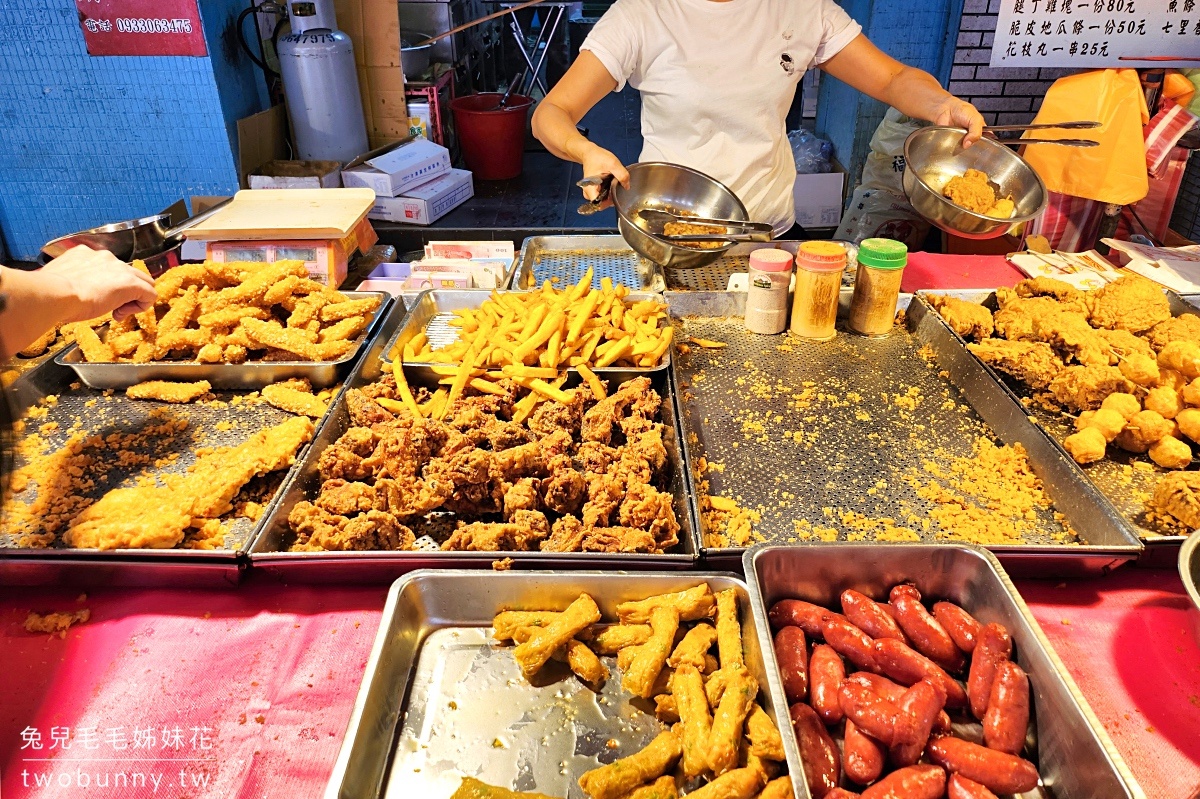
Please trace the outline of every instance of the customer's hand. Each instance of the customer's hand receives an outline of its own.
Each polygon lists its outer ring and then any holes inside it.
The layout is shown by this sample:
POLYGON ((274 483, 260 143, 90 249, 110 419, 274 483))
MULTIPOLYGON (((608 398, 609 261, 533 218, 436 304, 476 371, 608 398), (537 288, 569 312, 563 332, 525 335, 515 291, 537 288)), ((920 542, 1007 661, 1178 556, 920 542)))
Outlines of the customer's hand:
MULTIPOLYGON (((582 160, 583 173, 585 177, 589 177, 610 174, 625 188, 629 188, 630 178, 628 171, 617 157, 611 152, 594 144, 582 160)), ((599 187, 588 187, 582 190, 585 199, 592 201, 599 195, 599 187)), ((612 204, 611 197, 600 205, 604 209, 612 204)))
POLYGON ((960 127, 968 130, 962 142, 964 148, 969 147, 982 137, 985 121, 981 114, 971 103, 951 96, 941 104, 931 119, 937 125, 960 127))
POLYGON ((77 322, 102 316, 110 311, 117 320, 153 307, 156 297, 153 278, 147 273, 122 262, 108 251, 96 250, 80 245, 48 263, 39 272, 45 280, 56 282, 55 293, 66 296, 65 317, 63 323, 77 322))

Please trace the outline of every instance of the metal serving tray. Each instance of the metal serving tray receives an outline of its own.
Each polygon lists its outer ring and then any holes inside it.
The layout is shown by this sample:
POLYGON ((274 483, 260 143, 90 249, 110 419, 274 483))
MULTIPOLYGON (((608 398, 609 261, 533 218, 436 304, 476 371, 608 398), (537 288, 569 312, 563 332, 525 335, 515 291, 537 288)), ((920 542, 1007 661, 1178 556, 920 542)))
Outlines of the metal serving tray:
POLYGON ((60 353, 54 362, 71 368, 84 384, 93 389, 122 389, 147 380, 193 381, 206 380, 216 388, 245 390, 256 390, 273 383, 292 378, 307 378, 315 388, 326 388, 345 378, 361 354, 364 346, 377 330, 391 303, 391 296, 384 292, 348 292, 341 292, 350 299, 362 299, 373 296, 381 298, 380 306, 374 311, 366 329, 357 339, 358 345, 337 361, 321 362, 303 361, 275 362, 251 361, 241 364, 209 364, 185 361, 173 362, 165 361, 142 364, 126 363, 87 363, 75 343, 60 353))
MULTIPOLYGON (((1148 458, 1110 448, 1108 458, 1092 464, 1079 465, 1067 456, 1080 482, 1093 487, 1104 503, 1106 514, 1114 517, 1131 536, 1140 539, 1144 546, 1138 565, 1158 568, 1171 568, 1186 537, 1155 525, 1147 516, 1144 502, 1139 498, 1151 495, 1159 477, 1167 471, 1155 466, 1148 458)), ((1018 381, 982 362, 965 348, 965 342, 951 330, 951 334, 964 347, 964 351, 1001 385, 1012 400, 1018 403, 1033 423, 1061 449, 1061 442, 1075 431, 1072 421, 1032 400, 1032 392, 1018 381)), ((994 291, 918 291, 918 297, 934 294, 953 297, 984 305, 994 312, 998 308, 994 291)), ((1185 313, 1200 313, 1200 308, 1190 304, 1180 296, 1168 291, 1167 295, 1173 316, 1185 313)), ((938 315, 935 310, 927 306, 929 314, 938 315)))
MULTIPOLYGON (((936 540, 937 523, 924 530, 922 523, 935 504, 919 497, 904 475, 922 474, 926 462, 971 455, 975 437, 998 437, 1004 444, 1022 443, 1055 508, 1088 543, 1066 544, 1053 537, 1064 530, 1051 511, 1038 509, 1035 539, 991 548, 1012 571, 1043 576, 1100 572, 1137 557, 1141 547, 1092 486, 1080 480, 1069 457, 1026 419, 1023 411, 967 352, 940 318, 908 295, 900 296, 908 327, 886 338, 865 338, 841 332, 833 342, 806 342, 790 336, 758 336, 744 331, 744 293, 666 292, 671 315, 682 328, 675 338, 683 344, 692 336, 726 341, 726 349, 707 350, 694 346, 674 359, 685 454, 693 471, 702 457, 724 469, 706 474, 714 495, 741 498, 741 504, 763 513, 756 530, 771 544, 801 540, 795 522, 831 529, 847 510, 914 530, 928 543, 936 540), (919 391, 916 408, 898 403, 912 387, 919 391), (807 409, 794 401, 806 388, 816 393, 807 409), (749 364, 768 377, 754 381, 745 375, 749 364), (927 364, 919 349, 937 360, 927 364)), ((702 558, 723 565, 742 556, 742 549, 701 546, 702 558)), ((842 291, 843 310, 849 304, 850 291, 842 291)), ((702 543, 705 522, 697 516, 702 543)))
MULTIPOLYGON (((411 310, 406 323, 397 336, 396 345, 401 348, 420 333, 425 332, 433 349, 449 345, 458 340, 459 331, 448 323, 455 318, 454 311, 465 309, 478 309, 491 295, 493 291, 477 289, 435 290, 423 293, 411 310)), ((628 378, 666 369, 670 363, 672 348, 669 347, 657 366, 647 368, 633 367, 597 367, 592 370, 604 379, 615 379, 622 382, 628 378)), ((648 300, 662 302, 662 295, 648 292, 631 292, 625 299, 627 304, 648 300)), ((408 364, 420 373, 429 373, 429 366, 453 366, 454 364, 430 362, 415 362, 408 364)))
MULTIPOLYGON (((179 458, 163 469, 115 466, 106 470, 110 477, 94 492, 97 497, 108 490, 134 485, 138 476, 185 472, 195 461, 195 449, 241 444, 252 433, 286 420, 292 415, 265 404, 213 407, 202 404, 173 405, 127 398, 122 392, 92 390, 80 387, 72 370, 49 361, 12 386, 12 400, 21 409, 29 408, 48 395, 56 395, 59 401, 48 407, 46 416, 25 421, 30 432, 55 421, 59 429, 42 432, 50 451, 60 448, 78 419, 86 429, 105 434, 137 430, 153 412, 188 418, 188 430, 178 435, 175 447, 150 445, 146 450, 154 459, 178 452, 179 458), (191 438, 202 429, 203 439, 191 438)), ((246 553, 277 503, 288 476, 302 464, 306 450, 302 448, 293 467, 257 480, 267 481, 263 511, 257 521, 241 518, 234 520, 226 537, 226 548, 214 550, 148 549, 89 550, 65 547, 60 540, 50 548, 20 548, 13 535, 0 531, 0 583, 27 585, 51 584, 157 586, 202 585, 227 586, 237 584, 247 564, 246 553)), ((404 303, 399 301, 380 317, 377 336, 391 337, 404 317, 404 303)), ((243 392, 215 391, 216 398, 227 401, 243 392)), ((15 499, 31 502, 37 491, 32 488, 15 499)))
MULTIPOLYGON (((1016 661, 1029 675, 1032 691, 1036 762, 1047 790, 1036 795, 1067 799, 1091 799, 1095 797, 1145 797, 1140 787, 996 558, 982 548, 953 544, 927 545, 913 544, 841 543, 837 544, 805 544, 789 547, 758 546, 745 553, 744 565, 760 642, 773 695, 783 694, 766 612, 778 600, 794 597, 832 608, 839 608, 841 591, 852 588, 884 602, 892 585, 912 581, 927 599, 945 599, 959 604, 982 623, 999 622, 1011 632, 1016 661)), ((790 729, 782 736, 792 774, 803 773, 795 738, 790 729)), ((802 798, 810 797, 804 780, 792 780, 802 798)))
POLYGON ((609 277, 614 285, 627 287, 634 292, 662 292, 665 287, 664 276, 660 267, 637 254, 619 235, 577 236, 531 236, 523 242, 518 259, 519 264, 510 287, 519 290, 526 290, 540 286, 549 279, 559 289, 578 283, 589 267, 593 269, 593 288, 600 289, 602 278, 609 277))
MULTIPOLYGON (((583 568, 600 566, 636 569, 689 569, 696 561, 699 543, 690 484, 680 442, 681 434, 675 411, 673 388, 669 371, 660 370, 649 375, 654 388, 662 397, 662 420, 668 431, 665 441, 671 470, 670 485, 675 513, 680 524, 679 543, 675 551, 664 555, 607 553, 487 552, 440 551, 432 541, 418 541, 418 549, 410 551, 298 552, 287 551, 294 539, 286 519, 297 502, 316 496, 321 483, 317 467, 320 454, 349 428, 349 413, 340 394, 305 457, 282 490, 282 498, 271 511, 249 552, 253 569, 295 582, 387 582, 411 570, 432 567, 488 568, 496 561, 510 556, 516 568, 583 568)), ((395 342, 379 336, 342 390, 362 387, 379 379, 386 367, 386 354, 394 350, 395 342)), ((431 385, 436 376, 423 373, 410 366, 404 370, 411 385, 431 385)), ((565 385, 569 386, 578 382, 577 375, 565 385)))
POLYGON ((616 604, 708 583, 714 592, 731 588, 738 592, 747 666, 762 685, 763 706, 782 730, 789 726, 786 704, 758 643, 767 634, 751 611, 747 585, 733 575, 710 573, 627 573, 571 572, 481 573, 472 571, 434 570, 411 573, 393 584, 344 741, 325 792, 326 799, 416 796, 434 799, 449 797, 465 774, 495 785, 574 799, 585 797, 576 781, 586 771, 638 751, 663 729, 649 705, 621 690, 614 657, 603 658, 612 673, 598 696, 568 673, 553 682, 531 685, 520 673, 509 647, 490 640, 492 619, 500 610, 564 608, 584 591, 596 599, 605 620, 614 620, 616 604))

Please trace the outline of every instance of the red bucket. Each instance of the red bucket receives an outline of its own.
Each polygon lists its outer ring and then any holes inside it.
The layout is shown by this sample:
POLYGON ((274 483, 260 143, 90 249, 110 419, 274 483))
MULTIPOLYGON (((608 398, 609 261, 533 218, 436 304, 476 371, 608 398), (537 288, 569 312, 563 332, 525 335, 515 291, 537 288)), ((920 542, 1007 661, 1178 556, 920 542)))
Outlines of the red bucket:
POLYGON ((521 175, 528 111, 534 100, 529 97, 512 93, 504 109, 496 108, 504 95, 500 93, 482 93, 454 99, 451 104, 457 132, 467 166, 479 180, 507 180, 521 175))

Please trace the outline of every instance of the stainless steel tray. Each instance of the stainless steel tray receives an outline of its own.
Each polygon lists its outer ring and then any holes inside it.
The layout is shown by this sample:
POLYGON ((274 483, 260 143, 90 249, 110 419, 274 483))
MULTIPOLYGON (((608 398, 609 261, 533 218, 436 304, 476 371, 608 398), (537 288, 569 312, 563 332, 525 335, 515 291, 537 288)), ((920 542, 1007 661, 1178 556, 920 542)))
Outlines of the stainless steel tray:
MULTIPOLYGON (((183 472, 194 463, 196 446, 209 448, 239 444, 256 431, 283 421, 292 415, 265 404, 216 407, 197 405, 168 406, 162 403, 130 399, 119 392, 103 392, 80 387, 72 370, 49 361, 13 385, 12 400, 22 410, 51 394, 59 398, 43 418, 26 420, 30 432, 49 422, 58 422, 58 429, 42 433, 51 452, 61 447, 76 419, 82 420, 84 428, 105 434, 137 430, 154 412, 188 418, 189 429, 179 435, 175 445, 151 446, 146 451, 158 458, 178 451, 180 457, 165 469, 113 466, 102 469, 111 476, 95 490, 96 496, 115 488, 134 485, 136 477, 183 472), (193 443, 192 436, 202 429, 204 438, 193 443)), ((300 466, 306 450, 302 448, 293 467, 258 480, 267 481, 263 511, 258 520, 234 519, 223 550, 151 549, 88 550, 65 547, 59 539, 51 548, 18 548, 15 537, 0 530, 0 583, 27 585, 56 584, 166 586, 192 585, 217 586, 237 584, 248 562, 246 553, 280 497, 288 476, 300 466)), ((403 320, 405 306, 400 301, 382 315, 375 336, 390 337, 403 320)), ((228 401, 242 392, 215 391, 216 398, 228 401)), ((37 490, 15 495, 16 500, 31 501, 37 490)), ((100 457, 113 458, 112 453, 104 452, 100 457)))
POLYGON ((583 591, 594 597, 606 619, 614 619, 616 604, 706 583, 715 591, 732 588, 739 593, 747 666, 763 686, 763 707, 782 729, 790 726, 785 702, 758 643, 765 634, 751 611, 747 585, 733 575, 707 573, 534 572, 481 574, 473 571, 433 570, 411 573, 393 584, 342 747, 324 795, 328 799, 416 796, 439 799, 452 795, 462 775, 475 776, 491 784, 575 799, 584 797, 576 781, 583 772, 639 750, 663 729, 644 703, 634 710, 608 657, 612 674, 599 697, 570 676, 546 685, 531 685, 519 672, 510 649, 489 643, 491 621, 498 611, 513 608, 564 608, 583 591), (615 750, 605 746, 611 738, 619 744, 615 750))
MULTIPOLYGON (((424 292, 411 308, 407 321, 396 337, 395 346, 401 348, 420 333, 424 332, 429 340, 431 348, 435 349, 454 343, 458 338, 458 330, 448 323, 455 318, 453 311, 464 309, 477 309, 492 295, 490 290, 464 289, 460 290, 435 290, 424 292)), ((671 359, 672 348, 668 348, 659 364, 648 368, 620 367, 599 367, 592 370, 602 378, 623 381, 631 377, 666 369, 671 359)), ((648 292, 631 292, 626 298, 627 304, 646 300, 662 302, 662 295, 648 292)), ((429 367, 452 365, 434 362, 418 362, 408 364, 419 373, 429 373, 429 367)))
MULTIPOLYGON (((908 295, 901 295, 908 328, 885 338, 864 338, 840 332, 836 340, 820 343, 751 334, 743 329, 744 293, 666 292, 671 315, 682 327, 679 343, 692 336, 728 341, 727 349, 705 350, 694 346, 674 359, 686 458, 693 471, 702 457, 725 468, 707 475, 714 495, 738 497, 763 514, 756 528, 770 544, 800 540, 795 522, 804 521, 821 528, 843 527, 835 519, 848 511, 915 530, 923 541, 933 542, 937 526, 921 527, 934 503, 920 497, 905 476, 923 472, 925 461, 970 455, 975 437, 998 437, 1004 444, 1022 443, 1054 506, 1089 543, 1063 544, 1053 537, 1064 529, 1050 511, 1039 509, 1035 540, 991 547, 1011 570, 1040 575, 1098 572, 1135 558, 1141 548, 1093 487, 1080 480, 1071 460, 1024 417, 1024 412, 964 349, 941 319, 908 295), (920 403, 909 409, 894 400, 917 388, 920 403), (805 389, 827 397, 812 396, 810 409, 797 407, 805 389), (768 377, 756 381, 746 376, 747 364, 768 377), (934 367, 917 352, 923 348, 937 360, 934 367)), ((741 549, 701 547, 702 558, 720 563, 741 557, 741 549)), ((842 291, 842 304, 848 306, 850 292, 842 291)), ((697 519, 703 542, 704 521, 697 519)))
POLYGON ((290 378, 307 378, 316 389, 333 385, 348 374, 362 352, 364 346, 377 330, 391 303, 391 296, 384 292, 343 292, 349 299, 380 298, 381 304, 372 315, 367 327, 357 340, 358 346, 338 360, 326 362, 299 361, 285 362, 248 362, 241 364, 211 364, 183 361, 176 362, 164 361, 141 364, 127 363, 87 363, 75 343, 57 355, 55 362, 73 370, 84 384, 93 389, 122 389, 147 380, 206 381, 216 388, 246 390, 254 390, 290 378))
POLYGON ((593 269, 593 288, 600 288, 602 278, 609 277, 614 285, 625 286, 636 292, 662 292, 665 287, 662 271, 659 266, 640 256, 618 235, 557 235, 528 237, 523 243, 518 258, 519 265, 511 284, 512 289, 525 290, 537 287, 549 280, 558 288, 564 288, 580 281, 589 267, 593 269))
POLYGON ((1200 644, 1200 536, 1192 535, 1187 538, 1180 549, 1178 560, 1178 571, 1192 605, 1189 614, 1197 643, 1200 644))
MULTIPOLYGON (((1081 482, 1093 486, 1106 505, 1106 513, 1115 517, 1129 535, 1140 539, 1144 546, 1138 565, 1156 568, 1170 568, 1174 563, 1185 537, 1158 527, 1147 517, 1145 505, 1138 497, 1151 495, 1159 478, 1165 472, 1143 456, 1121 453, 1110 447, 1108 458, 1095 463, 1081 466, 1068 457, 1081 482), (1135 463, 1143 464, 1138 468, 1128 468, 1135 463)), ((1029 416, 1031 421, 1061 448, 1061 442, 1075 431, 1072 421, 1032 401, 1032 392, 1014 379, 984 363, 966 350, 971 359, 977 362, 1029 416)), ((984 305, 994 312, 998 308, 994 291, 922 291, 917 296, 933 294, 949 296, 984 305)), ((1191 313, 1200 314, 1200 310, 1172 292, 1167 292, 1172 314, 1191 313)), ((963 340, 951 331, 957 342, 963 340)), ((930 307, 928 312, 936 316, 936 312, 930 307)))
MULTIPOLYGON (((681 528, 676 552, 661 555, 602 553, 496 552, 467 552, 441 551, 434 544, 412 551, 293 552, 287 550, 294 539, 286 519, 296 503, 312 496, 319 490, 320 478, 317 468, 320 453, 349 429, 349 414, 340 395, 303 461, 283 489, 281 500, 275 505, 249 551, 253 569, 295 582, 388 582, 411 570, 432 567, 452 567, 489 568, 494 561, 511 556, 514 568, 582 568, 602 566, 636 569, 689 569, 696 561, 699 544, 690 481, 679 441, 681 434, 675 411, 674 392, 669 371, 662 369, 650 375, 652 384, 662 397, 662 420, 669 430, 665 440, 671 470, 670 485, 674 509, 681 528)), ((386 354, 394 350, 395 343, 380 335, 343 389, 359 388, 377 380, 385 369, 386 354)), ((412 385, 430 385, 436 377, 405 366, 406 377, 412 385)), ((567 386, 577 382, 577 375, 567 386)))
MULTIPOLYGON (((1029 674, 1033 701, 1032 714, 1036 731, 1035 761, 1045 784, 1056 799, 1082 799, 1145 796, 1135 779, 996 558, 981 548, 959 545, 844 543, 752 548, 744 556, 744 566, 772 693, 783 694, 766 612, 779 599, 797 598, 836 609, 841 592, 849 587, 885 601, 889 589, 899 582, 912 582, 928 599, 945 599, 959 604, 982 623, 999 622, 1011 633, 1016 662, 1029 674)), ((802 773, 795 737, 789 730, 783 736, 792 774, 802 773)), ((804 780, 793 780, 802 798, 809 796, 804 780)))

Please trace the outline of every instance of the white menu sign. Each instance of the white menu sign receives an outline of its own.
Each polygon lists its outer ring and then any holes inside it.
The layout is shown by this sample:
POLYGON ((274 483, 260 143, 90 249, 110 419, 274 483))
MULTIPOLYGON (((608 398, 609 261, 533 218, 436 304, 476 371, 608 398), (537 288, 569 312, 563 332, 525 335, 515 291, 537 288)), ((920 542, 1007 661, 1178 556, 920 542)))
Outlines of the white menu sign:
POLYGON ((1196 0, 1002 0, 990 62, 991 67, 1095 68, 1100 67, 1200 67, 1200 2, 1196 0))

